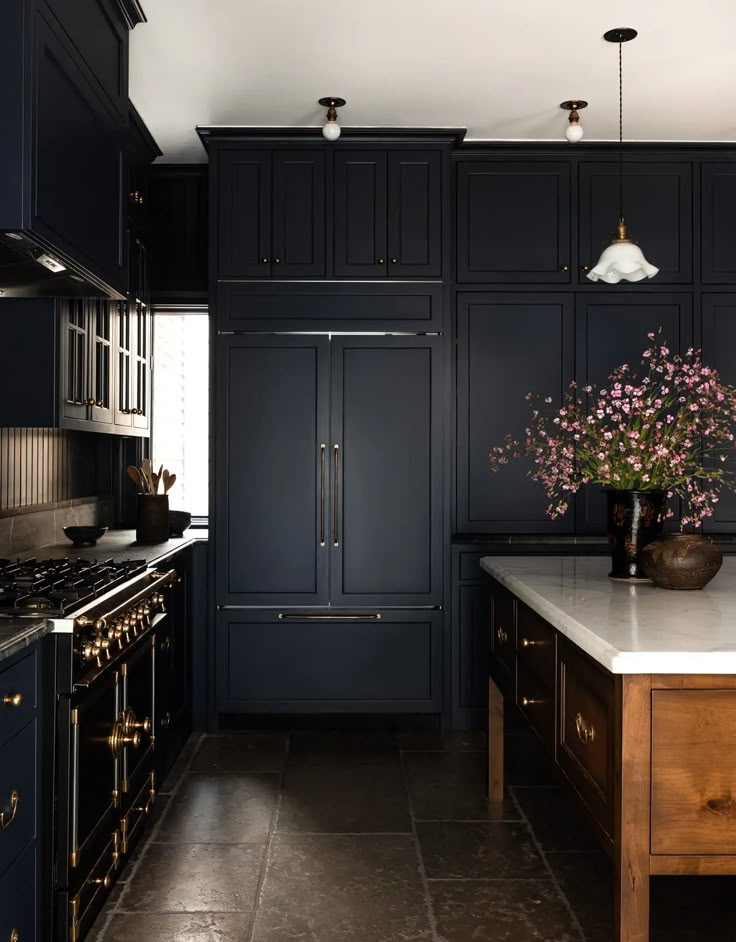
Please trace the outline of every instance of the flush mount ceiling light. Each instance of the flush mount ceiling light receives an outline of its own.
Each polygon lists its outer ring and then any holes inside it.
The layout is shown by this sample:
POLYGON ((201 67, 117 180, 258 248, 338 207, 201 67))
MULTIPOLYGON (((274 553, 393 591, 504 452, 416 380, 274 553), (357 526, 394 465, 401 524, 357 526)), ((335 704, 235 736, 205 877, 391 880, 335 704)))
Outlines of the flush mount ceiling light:
POLYGON ((569 142, 575 143, 581 140, 584 134, 584 130, 582 126, 579 122, 579 111, 587 107, 589 102, 582 100, 569 100, 560 104, 561 108, 570 112, 566 132, 566 137, 569 142))
POLYGON ((594 282, 601 281, 610 284, 615 284, 623 280, 634 282, 653 277, 658 273, 659 269, 649 263, 638 245, 629 239, 624 217, 623 196, 623 91, 622 44, 632 40, 637 36, 637 30, 630 28, 617 28, 606 32, 603 38, 610 43, 618 43, 619 49, 619 219, 617 227, 617 236, 603 252, 596 266, 586 276, 594 282))
POLYGON ((327 121, 322 129, 322 133, 325 138, 330 141, 335 141, 340 137, 341 129, 337 121, 337 113, 336 109, 345 105, 346 103, 345 99, 334 96, 320 98, 318 103, 328 109, 327 116, 327 121))

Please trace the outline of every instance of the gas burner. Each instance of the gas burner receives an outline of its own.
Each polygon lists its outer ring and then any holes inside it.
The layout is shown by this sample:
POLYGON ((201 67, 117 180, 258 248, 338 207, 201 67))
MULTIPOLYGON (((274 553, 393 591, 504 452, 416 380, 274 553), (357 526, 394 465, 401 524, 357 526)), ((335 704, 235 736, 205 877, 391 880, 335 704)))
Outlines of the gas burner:
POLYGON ((18 599, 15 603, 15 608, 30 611, 47 611, 54 608, 53 604, 50 598, 46 596, 25 596, 18 599))

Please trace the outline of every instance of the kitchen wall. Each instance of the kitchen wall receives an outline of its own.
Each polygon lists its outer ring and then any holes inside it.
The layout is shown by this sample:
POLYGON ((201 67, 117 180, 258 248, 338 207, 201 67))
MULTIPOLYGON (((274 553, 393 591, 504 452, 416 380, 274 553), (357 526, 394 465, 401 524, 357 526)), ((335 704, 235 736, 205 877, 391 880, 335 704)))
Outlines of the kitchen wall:
POLYGON ((26 428, 0 428, 0 555, 10 555, 64 539, 61 528, 68 525, 92 523, 109 523, 109 491, 110 444, 101 435, 52 429, 26 428))

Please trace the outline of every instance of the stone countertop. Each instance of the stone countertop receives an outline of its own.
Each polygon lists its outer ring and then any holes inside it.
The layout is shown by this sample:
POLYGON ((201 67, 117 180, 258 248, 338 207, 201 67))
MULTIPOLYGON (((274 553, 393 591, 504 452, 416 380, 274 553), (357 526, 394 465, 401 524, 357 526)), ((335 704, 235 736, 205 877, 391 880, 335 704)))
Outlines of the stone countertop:
POLYGON ((33 644, 51 631, 51 625, 46 619, 30 616, 14 618, 0 619, 0 663, 33 644))
POLYGON ((736 557, 725 557, 721 571, 704 590, 671 591, 644 584, 630 584, 609 580, 610 560, 597 557, 487 557, 481 559, 481 568, 608 670, 617 674, 637 673, 736 674, 736 557))
POLYGON ((19 559, 38 558, 62 558, 105 559, 110 558, 134 560, 144 560, 151 566, 195 543, 208 540, 208 529, 190 529, 184 532, 183 537, 173 537, 164 543, 149 545, 138 545, 135 541, 135 530, 109 530, 93 547, 75 547, 70 541, 39 547, 20 554, 19 559))

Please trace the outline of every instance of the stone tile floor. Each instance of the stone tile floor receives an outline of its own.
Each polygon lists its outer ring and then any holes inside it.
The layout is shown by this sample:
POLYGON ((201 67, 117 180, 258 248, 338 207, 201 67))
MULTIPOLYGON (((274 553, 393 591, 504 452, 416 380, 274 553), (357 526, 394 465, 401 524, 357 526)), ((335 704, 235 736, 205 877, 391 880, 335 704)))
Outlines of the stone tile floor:
MULTIPOLYGON (((532 738, 516 733, 507 737, 507 797, 500 809, 485 802, 485 742, 481 734, 296 732, 194 736, 160 793, 147 840, 136 850, 91 933, 91 942, 340 942, 611 942, 611 869, 564 793, 556 788, 532 738)), ((736 878, 655 878, 652 890, 652 942, 733 942, 736 938, 736 878)))

